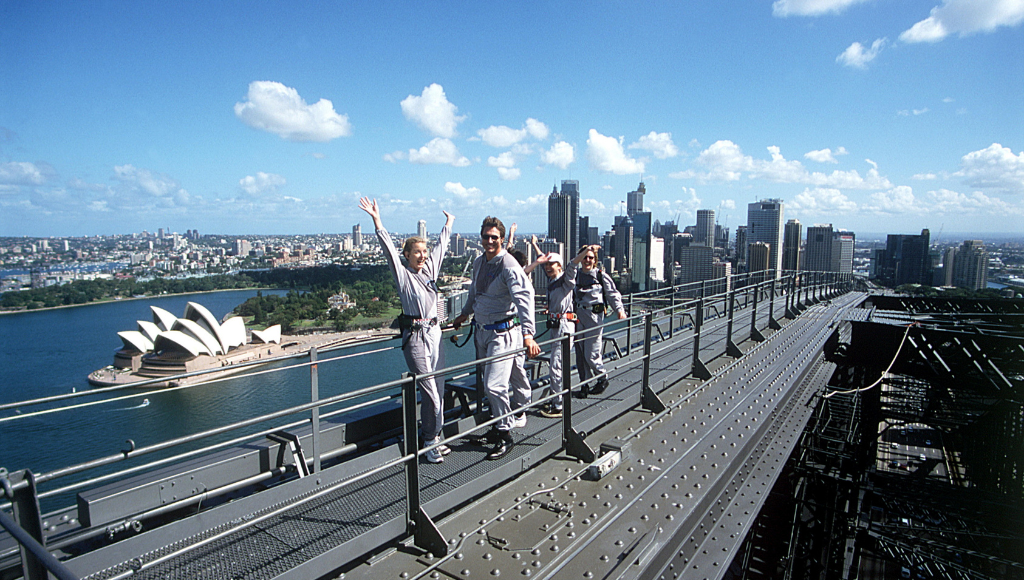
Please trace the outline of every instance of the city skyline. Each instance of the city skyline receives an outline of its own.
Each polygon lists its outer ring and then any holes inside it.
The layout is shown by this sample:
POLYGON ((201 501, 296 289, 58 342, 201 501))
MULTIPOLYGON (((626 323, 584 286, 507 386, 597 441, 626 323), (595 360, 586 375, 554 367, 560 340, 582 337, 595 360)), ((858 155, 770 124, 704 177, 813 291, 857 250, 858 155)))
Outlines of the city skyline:
POLYGON ((229 235, 345 233, 355 224, 372 227, 355 205, 360 195, 379 199, 385 223, 394 232, 414 232, 422 219, 430 232, 440 229, 446 209, 456 216, 455 232, 472 232, 485 214, 497 215, 523 232, 542 232, 547 222, 547 194, 564 180, 579 181, 580 211, 603 234, 641 180, 647 185, 643 208, 663 222, 707 208, 732 231, 746 220, 745 205, 762 199, 783 198, 786 218, 868 232, 1016 233, 1024 216, 1024 35, 1022 2, 946 0, 916 3, 886 3, 851 0, 781 0, 740 6, 678 5, 493 6, 454 2, 443 11, 413 4, 379 6, 294 4, 246 6, 244 20, 231 5, 137 3, 126 9, 74 4, 4 4, 0 9, 0 74, 6 81, 0 95, 0 236, 72 236, 121 234, 161 228, 229 235))

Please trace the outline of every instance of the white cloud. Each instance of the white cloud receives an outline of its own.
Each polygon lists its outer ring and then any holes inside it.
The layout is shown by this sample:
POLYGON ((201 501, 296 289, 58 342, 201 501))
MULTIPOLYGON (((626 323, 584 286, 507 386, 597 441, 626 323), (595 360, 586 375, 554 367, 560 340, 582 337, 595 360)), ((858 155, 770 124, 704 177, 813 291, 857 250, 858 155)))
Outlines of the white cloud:
POLYGON ((49 167, 41 167, 29 162, 7 162, 5 163, 0 163, 0 185, 40 185, 46 182, 47 178, 47 174, 51 172, 49 167))
POLYGON ((839 190, 834 188, 815 188, 805 190, 787 203, 788 208, 811 215, 826 214, 824 215, 848 214, 857 211, 857 204, 852 201, 839 190))
POLYGON ((1024 193, 1024 152, 1015 155, 1012 150, 997 143, 993 143, 987 148, 965 154, 961 160, 961 169, 952 175, 964 178, 965 182, 972 187, 1001 189, 1009 193, 1019 194, 1024 193))
POLYGON ((549 128, 544 123, 532 118, 528 118, 526 121, 526 129, 534 139, 541 140, 545 140, 549 135, 549 128))
MULTIPOLYGON (((838 161, 833 154, 832 150, 829 148, 824 148, 826 149, 812 151, 805 153, 804 158, 820 163, 838 163, 838 161)), ((839 147, 834 154, 841 155, 846 154, 846 150, 842 147, 839 147)))
POLYGON ((728 210, 736 209, 736 204, 734 200, 730 199, 726 199, 719 203, 719 207, 722 209, 730 209, 728 210))
POLYGON ((798 160, 786 160, 777 146, 768 146, 771 159, 767 161, 753 158, 743 154, 739 146, 729 140, 719 140, 699 154, 696 160, 696 164, 707 169, 706 171, 688 170, 669 174, 671 178, 688 179, 695 178, 703 182, 730 181, 738 181, 745 173, 749 179, 761 179, 778 183, 796 183, 822 187, 845 189, 880 189, 892 187, 888 179, 879 175, 876 164, 867 159, 873 166, 863 178, 856 170, 843 171, 838 169, 829 174, 818 172, 809 172, 798 160))
POLYGON ((461 167, 469 166, 471 163, 469 159, 461 155, 455 145, 451 140, 439 137, 433 139, 424 146, 419 149, 410 149, 408 153, 410 163, 425 164, 446 164, 461 167))
POLYGON ((875 213, 895 215, 913 213, 919 214, 926 211, 917 204, 911 188, 908 186, 898 186, 886 192, 877 192, 872 194, 870 198, 873 203, 864 208, 870 212, 875 213))
POLYGON ((501 126, 491 126, 485 129, 478 130, 478 134, 484 143, 492 147, 501 148, 509 147, 525 139, 527 135, 527 129, 513 129, 503 125, 501 126))
POLYGON ((499 176, 502 180, 509 181, 518 179, 521 175, 521 170, 518 168, 498 167, 497 170, 499 176))
POLYGON ((594 129, 590 129, 587 142, 588 146, 587 156, 592 168, 598 171, 620 175, 635 174, 644 172, 644 163, 634 159, 625 154, 622 143, 622 137, 618 139, 600 134, 594 129))
POLYGON ((114 179, 118 182, 112 189, 115 196, 115 205, 119 207, 164 207, 185 206, 189 204, 191 196, 175 179, 162 174, 154 173, 147 169, 139 168, 128 164, 114 167, 114 179))
POLYGON ((938 178, 937 174, 931 173, 925 173, 921 174, 914 174, 911 179, 920 180, 934 180, 938 178))
POLYGON ((884 47, 887 41, 887 38, 879 38, 872 43, 871 47, 866 49, 860 42, 854 42, 835 58, 836 62, 849 67, 862 69, 866 69, 867 63, 875 59, 884 47))
POLYGON ((1024 214, 1024 207, 1011 205, 997 198, 987 196, 981 192, 974 192, 970 194, 964 194, 945 189, 941 189, 934 191, 928 191, 929 205, 935 212, 955 215, 976 214, 1013 215, 1019 215, 1024 214))
POLYGON ((492 167, 510 168, 515 166, 516 163, 515 158, 512 152, 508 151, 496 156, 488 157, 488 165, 492 167))
POLYGON ((593 215, 602 214, 607 210, 607 207, 597 199, 589 198, 582 198, 580 201, 580 210, 581 214, 593 215))
POLYGON ((564 170, 575 161, 575 149, 570 143, 563 141, 558 141, 552 145, 550 149, 541 154, 541 162, 547 165, 554 165, 564 170))
POLYGON ((679 152, 671 137, 671 133, 657 133, 653 131, 647 135, 643 136, 636 142, 628 146, 629 149, 640 149, 650 151, 657 159, 665 159, 677 156, 679 152))
POLYGON ((456 126, 467 117, 457 115, 457 107, 448 101, 441 85, 434 83, 423 89, 422 93, 419 97, 410 95, 400 103, 404 116, 409 120, 436 137, 453 138, 456 134, 456 126))
POLYGON ((396 151, 383 155, 382 159, 390 163, 397 163, 397 161, 406 159, 407 156, 405 152, 401 151, 396 151))
POLYGON ((326 142, 339 137, 351 135, 352 130, 347 115, 339 115, 334 109, 331 100, 323 99, 312 105, 307 104, 299 95, 297 91, 278 82, 268 81, 258 81, 250 83, 246 102, 235 103, 234 112, 238 118, 251 127, 273 133, 289 141, 309 142, 326 142))
POLYGON ((694 188, 683 187, 682 191, 685 197, 681 199, 671 200, 658 200, 650 201, 648 205, 659 214, 666 215, 674 215, 677 213, 692 214, 702 207, 702 200, 698 197, 694 188))
POLYGON ((777 17, 800 16, 817 16, 830 13, 837 14, 856 4, 864 2, 867 0, 776 0, 772 5, 773 15, 777 17))
POLYGON ((906 43, 937 42, 952 34, 958 34, 962 37, 981 32, 991 32, 1000 27, 1011 27, 1019 25, 1024 19, 1024 3, 1019 0, 944 0, 943 5, 932 8, 929 17, 918 22, 900 35, 899 39, 906 43))
POLYGON ((467 188, 460 182, 446 182, 444 188, 446 192, 452 194, 457 205, 470 206, 475 206, 482 199, 482 193, 480 189, 475 187, 467 188))
POLYGON ((261 172, 257 172, 256 176, 247 176, 239 180, 239 185, 242 190, 251 195, 256 196, 260 196, 266 194, 275 194, 280 188, 286 184, 286 180, 283 176, 275 174, 261 172))
POLYGON ((922 115, 930 111, 926 106, 925 108, 921 109, 901 110, 896 113, 900 116, 912 116, 910 115, 917 116, 922 115))

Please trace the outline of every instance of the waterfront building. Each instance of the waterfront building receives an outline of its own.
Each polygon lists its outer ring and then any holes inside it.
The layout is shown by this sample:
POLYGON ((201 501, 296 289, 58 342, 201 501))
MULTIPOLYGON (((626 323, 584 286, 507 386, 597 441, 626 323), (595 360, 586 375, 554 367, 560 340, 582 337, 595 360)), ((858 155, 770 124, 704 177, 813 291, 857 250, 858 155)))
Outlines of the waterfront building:
MULTIPOLYGON (((801 265, 801 259, 802 225, 798 219, 791 219, 785 224, 783 247, 783 252, 782 269, 788 271, 796 271, 800 269, 801 265)), ((808 236, 810 236, 810 230, 808 230, 808 236)))
POLYGON ((838 230, 833 233, 831 253, 832 251, 829 271, 843 273, 852 273, 855 242, 855 234, 847 230, 838 230))
POLYGON ((955 246, 951 246, 945 250, 943 255, 942 272, 942 286, 953 286, 953 272, 955 260, 959 247, 955 246))
MULTIPOLYGON (((750 273, 770 271, 771 246, 760 241, 749 244, 747 253, 748 255, 747 265, 750 273)), ((765 279, 766 275, 762 275, 755 279, 760 280, 765 279)))
POLYGON ((885 250, 878 252, 875 268, 877 278, 883 286, 896 287, 905 284, 913 284, 930 285, 932 281, 932 275, 930 249, 930 233, 928 229, 923 229, 921 235, 908 235, 888 234, 885 250))
MULTIPOLYGON (((772 275, 779 277, 782 267, 782 256, 784 204, 783 200, 772 198, 748 204, 747 240, 750 245, 759 242, 768 246, 769 250, 768 266, 766 269, 772 271, 772 275)), ((752 266, 749 271, 755 271, 752 266)))

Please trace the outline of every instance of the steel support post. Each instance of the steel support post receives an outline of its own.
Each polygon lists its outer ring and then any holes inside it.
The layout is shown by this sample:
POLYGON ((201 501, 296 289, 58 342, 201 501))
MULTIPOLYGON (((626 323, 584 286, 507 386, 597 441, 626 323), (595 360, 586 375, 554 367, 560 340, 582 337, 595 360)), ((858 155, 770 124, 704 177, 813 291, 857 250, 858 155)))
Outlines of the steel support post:
POLYGON ((797 288, 796 280, 797 276, 796 272, 789 275, 788 283, 788 290, 786 300, 785 317, 791 320, 796 318, 797 314, 795 307, 795 299, 797 288))
POLYGON ((761 283, 753 285, 753 301, 751 313, 750 340, 761 342, 765 340, 765 338, 762 333, 758 330, 756 325, 757 321, 757 310, 761 288, 761 283))
POLYGON ((672 276, 673 280, 670 289, 670 298, 669 321, 669 339, 672 339, 673 335, 674 318, 675 304, 674 276, 672 276))
POLYGON ((703 298, 699 298, 696 302, 696 315, 694 323, 693 340, 693 353, 691 370, 691 374, 695 377, 701 380, 706 380, 710 379, 712 375, 700 358, 700 340, 704 314, 704 305, 703 298))
POLYGON ((413 536, 414 545, 437 556, 446 556, 448 550, 447 543, 429 516, 423 509, 421 503, 419 477, 419 458, 417 454, 419 449, 417 415, 417 386, 416 375, 407 372, 402 374, 402 379, 409 379, 402 386, 403 432, 403 455, 414 455, 405 461, 407 512, 407 533, 413 536))
POLYGON ((626 305, 627 323, 626 342, 625 355, 627 356, 632 353, 631 345, 632 323, 631 317, 632 317, 633 296, 632 289, 628 296, 628 302, 626 305))
POLYGON ((728 292, 728 311, 727 330, 726 353, 729 357, 738 358, 742 357, 743 353, 735 343, 733 339, 734 316, 735 306, 735 290, 728 292))
MULTIPOLYGON (((570 346, 571 335, 565 335, 554 348, 560 348, 562 355, 562 381, 561 385, 563 406, 562 413, 562 447, 566 454, 588 463, 592 462, 596 459, 596 455, 592 448, 586 443, 584 436, 574 429, 572 423, 572 394, 571 389, 572 385, 571 362, 570 357, 573 350, 570 346)), ((556 389, 556 385, 551 385, 552 390, 556 389)))
POLYGON ((644 340, 640 406, 644 409, 656 413, 663 411, 666 407, 655 392, 651 389, 650 384, 651 352, 653 317, 653 313, 649 312, 644 315, 644 325, 645 331, 644 340))
MULTIPOLYGON (((45 540, 34 474, 28 470, 12 472, 8 477, 8 481, 4 481, 5 490, 12 503, 12 510, 15 524, 28 536, 26 540, 30 539, 45 549, 45 540), (22 482, 26 481, 27 485, 17 487, 22 482)), ((47 568, 27 542, 19 541, 19 547, 22 565, 22 574, 26 580, 48 580, 47 568)))
POLYGON ((770 283, 769 290, 769 318, 768 327, 774 330, 781 330, 781 325, 774 316, 774 306, 776 294, 776 282, 774 278, 770 283))
MULTIPOLYGON (((320 411, 319 407, 313 407, 311 411, 312 437, 313 473, 318 473, 321 471, 320 436, 320 411)), ((314 345, 310 350, 311 402, 316 403, 319 399, 318 372, 317 357, 317 349, 314 345)))

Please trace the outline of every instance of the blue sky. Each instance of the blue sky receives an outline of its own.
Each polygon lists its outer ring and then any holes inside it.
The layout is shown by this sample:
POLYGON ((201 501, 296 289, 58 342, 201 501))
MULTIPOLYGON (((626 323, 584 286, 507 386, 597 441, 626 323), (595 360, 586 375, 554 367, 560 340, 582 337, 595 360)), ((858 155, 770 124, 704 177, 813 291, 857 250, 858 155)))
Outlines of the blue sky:
POLYGON ((771 196, 786 200, 785 217, 862 231, 912 233, 924 227, 949 232, 1023 232, 1024 212, 1024 0, 781 0, 774 2, 181 2, 0 2, 0 236, 112 235, 161 228, 228 234, 336 233, 373 225, 357 207, 358 196, 377 197, 390 230, 410 233, 421 218, 436 232, 446 209, 456 215, 456 231, 472 232, 489 213, 532 233, 546 230, 546 196, 562 179, 579 179, 584 213, 604 232, 642 176, 647 188, 645 204, 659 220, 694 223, 696 208, 713 208, 730 229, 746 222, 746 203, 771 196))

